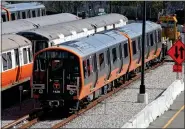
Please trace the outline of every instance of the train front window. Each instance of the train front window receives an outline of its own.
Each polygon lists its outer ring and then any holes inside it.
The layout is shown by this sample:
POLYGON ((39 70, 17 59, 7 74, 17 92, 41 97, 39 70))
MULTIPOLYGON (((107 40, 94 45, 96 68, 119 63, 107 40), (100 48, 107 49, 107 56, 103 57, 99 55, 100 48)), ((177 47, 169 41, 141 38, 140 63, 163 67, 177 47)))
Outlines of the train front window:
MULTIPOLYGON (((47 78, 52 79, 58 79, 65 78, 66 81, 70 81, 68 83, 76 81, 76 77, 78 77, 80 76, 79 72, 80 74, 79 60, 77 56, 68 52, 64 51, 59 51, 55 50, 57 51, 49 51, 43 52, 37 55, 34 61, 34 70, 37 74, 34 78, 39 78, 39 77, 41 73, 43 78, 45 78, 47 75, 47 78)), ((36 80, 38 79, 34 79, 36 80)))

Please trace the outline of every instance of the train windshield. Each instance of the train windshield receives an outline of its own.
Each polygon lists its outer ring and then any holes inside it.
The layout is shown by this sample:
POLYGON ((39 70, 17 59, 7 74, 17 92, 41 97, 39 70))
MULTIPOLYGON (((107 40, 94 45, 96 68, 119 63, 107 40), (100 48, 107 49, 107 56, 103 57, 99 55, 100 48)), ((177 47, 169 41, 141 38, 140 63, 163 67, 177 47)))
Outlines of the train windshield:
POLYGON ((76 82, 77 77, 80 77, 80 71, 79 62, 79 58, 75 55, 71 53, 64 51, 56 50, 54 51, 49 51, 43 52, 37 55, 34 61, 34 68, 33 81, 38 84, 39 83, 45 84, 48 82, 50 82, 46 85, 50 85, 49 83, 53 81, 60 80, 61 80, 63 86, 64 85, 69 84, 67 85, 75 84, 76 82))

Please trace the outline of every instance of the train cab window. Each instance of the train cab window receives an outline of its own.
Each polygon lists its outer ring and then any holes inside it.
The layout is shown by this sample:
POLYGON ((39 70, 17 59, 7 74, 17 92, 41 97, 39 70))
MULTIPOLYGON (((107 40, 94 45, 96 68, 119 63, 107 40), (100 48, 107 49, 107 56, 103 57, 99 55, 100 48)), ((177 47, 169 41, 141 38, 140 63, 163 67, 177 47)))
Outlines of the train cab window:
POLYGON ((18 49, 14 49, 15 57, 15 65, 18 66, 19 64, 19 56, 18 49))
POLYGON ((113 48, 112 50, 113 62, 114 63, 117 59, 117 57, 116 48, 113 48))
POLYGON ((2 14, 2 21, 5 22, 6 20, 5 14, 2 14))
POLYGON ((30 48, 28 48, 28 54, 29 62, 33 61, 32 60, 32 56, 30 48))
POLYGON ((152 47, 154 45, 153 34, 154 33, 150 34, 150 39, 151 43, 150 41, 152 47))
POLYGON ((8 69, 11 69, 12 67, 12 61, 11 52, 8 52, 7 55, 8 67, 8 69))
POLYGON ((40 68, 43 72, 46 68, 45 69, 45 64, 46 64, 44 59, 40 59, 39 61, 40 65, 40 68))
POLYGON ((105 53, 101 53, 100 55, 99 53, 99 62, 100 70, 101 70, 105 67, 104 54, 105 53))
POLYGON ((138 40, 138 50, 141 50, 141 37, 139 37, 138 40))
POLYGON ((22 19, 26 19, 26 13, 24 12, 22 12, 22 19))
POLYGON ((3 67, 3 71, 7 70, 8 69, 7 62, 8 62, 7 59, 7 54, 5 53, 3 53, 2 56, 3 67))
POLYGON ((124 53, 125 59, 128 55, 128 44, 126 42, 124 45, 124 53))
POLYGON ((36 15, 35 12, 36 14, 35 10, 32 10, 32 17, 36 17, 36 15))
POLYGON ((14 20, 16 20, 15 13, 11 13, 11 18, 12 22, 14 20))
POLYGON ((24 64, 27 64, 28 62, 27 56, 27 52, 26 48, 23 48, 23 56, 24 64))
POLYGON ((132 44, 133 54, 134 56, 137 52, 136 47, 136 41, 132 41, 132 44))

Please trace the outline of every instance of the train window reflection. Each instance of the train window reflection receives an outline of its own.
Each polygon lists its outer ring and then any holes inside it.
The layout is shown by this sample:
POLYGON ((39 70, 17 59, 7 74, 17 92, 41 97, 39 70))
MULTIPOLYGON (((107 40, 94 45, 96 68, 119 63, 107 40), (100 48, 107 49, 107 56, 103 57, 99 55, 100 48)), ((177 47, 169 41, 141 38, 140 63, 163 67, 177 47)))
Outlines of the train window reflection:
POLYGON ((8 66, 7 68, 7 54, 5 53, 3 54, 2 55, 3 67, 3 71, 7 70, 8 66))
POLYGON ((12 67, 12 61, 11 52, 8 52, 7 55, 8 67, 8 69, 11 69, 12 67))

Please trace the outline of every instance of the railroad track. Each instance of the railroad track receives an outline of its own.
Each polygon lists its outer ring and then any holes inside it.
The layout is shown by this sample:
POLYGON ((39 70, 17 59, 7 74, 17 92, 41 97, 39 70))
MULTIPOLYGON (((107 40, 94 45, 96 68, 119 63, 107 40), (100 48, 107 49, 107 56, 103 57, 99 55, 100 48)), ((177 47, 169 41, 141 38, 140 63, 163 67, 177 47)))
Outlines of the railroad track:
MULTIPOLYGON (((82 109, 76 113, 69 116, 68 118, 61 120, 62 121, 56 124, 51 128, 55 129, 53 128, 59 128, 63 126, 71 121, 88 110, 92 108, 104 100, 117 92, 122 89, 126 89, 128 85, 132 83, 141 77, 141 74, 140 73, 135 76, 136 77, 131 78, 131 80, 125 82, 125 83, 118 87, 113 89, 113 90, 99 98, 95 100, 86 106, 86 108, 82 109)), ((15 128, 28 128, 35 124, 39 122, 39 117, 34 118, 36 119, 28 120, 30 119, 29 115, 27 115, 23 117, 18 119, 11 123, 3 127, 2 128, 2 129, 15 128)), ((165 62, 167 61, 162 61, 164 62, 158 63, 145 71, 146 73, 160 66, 165 62)))

